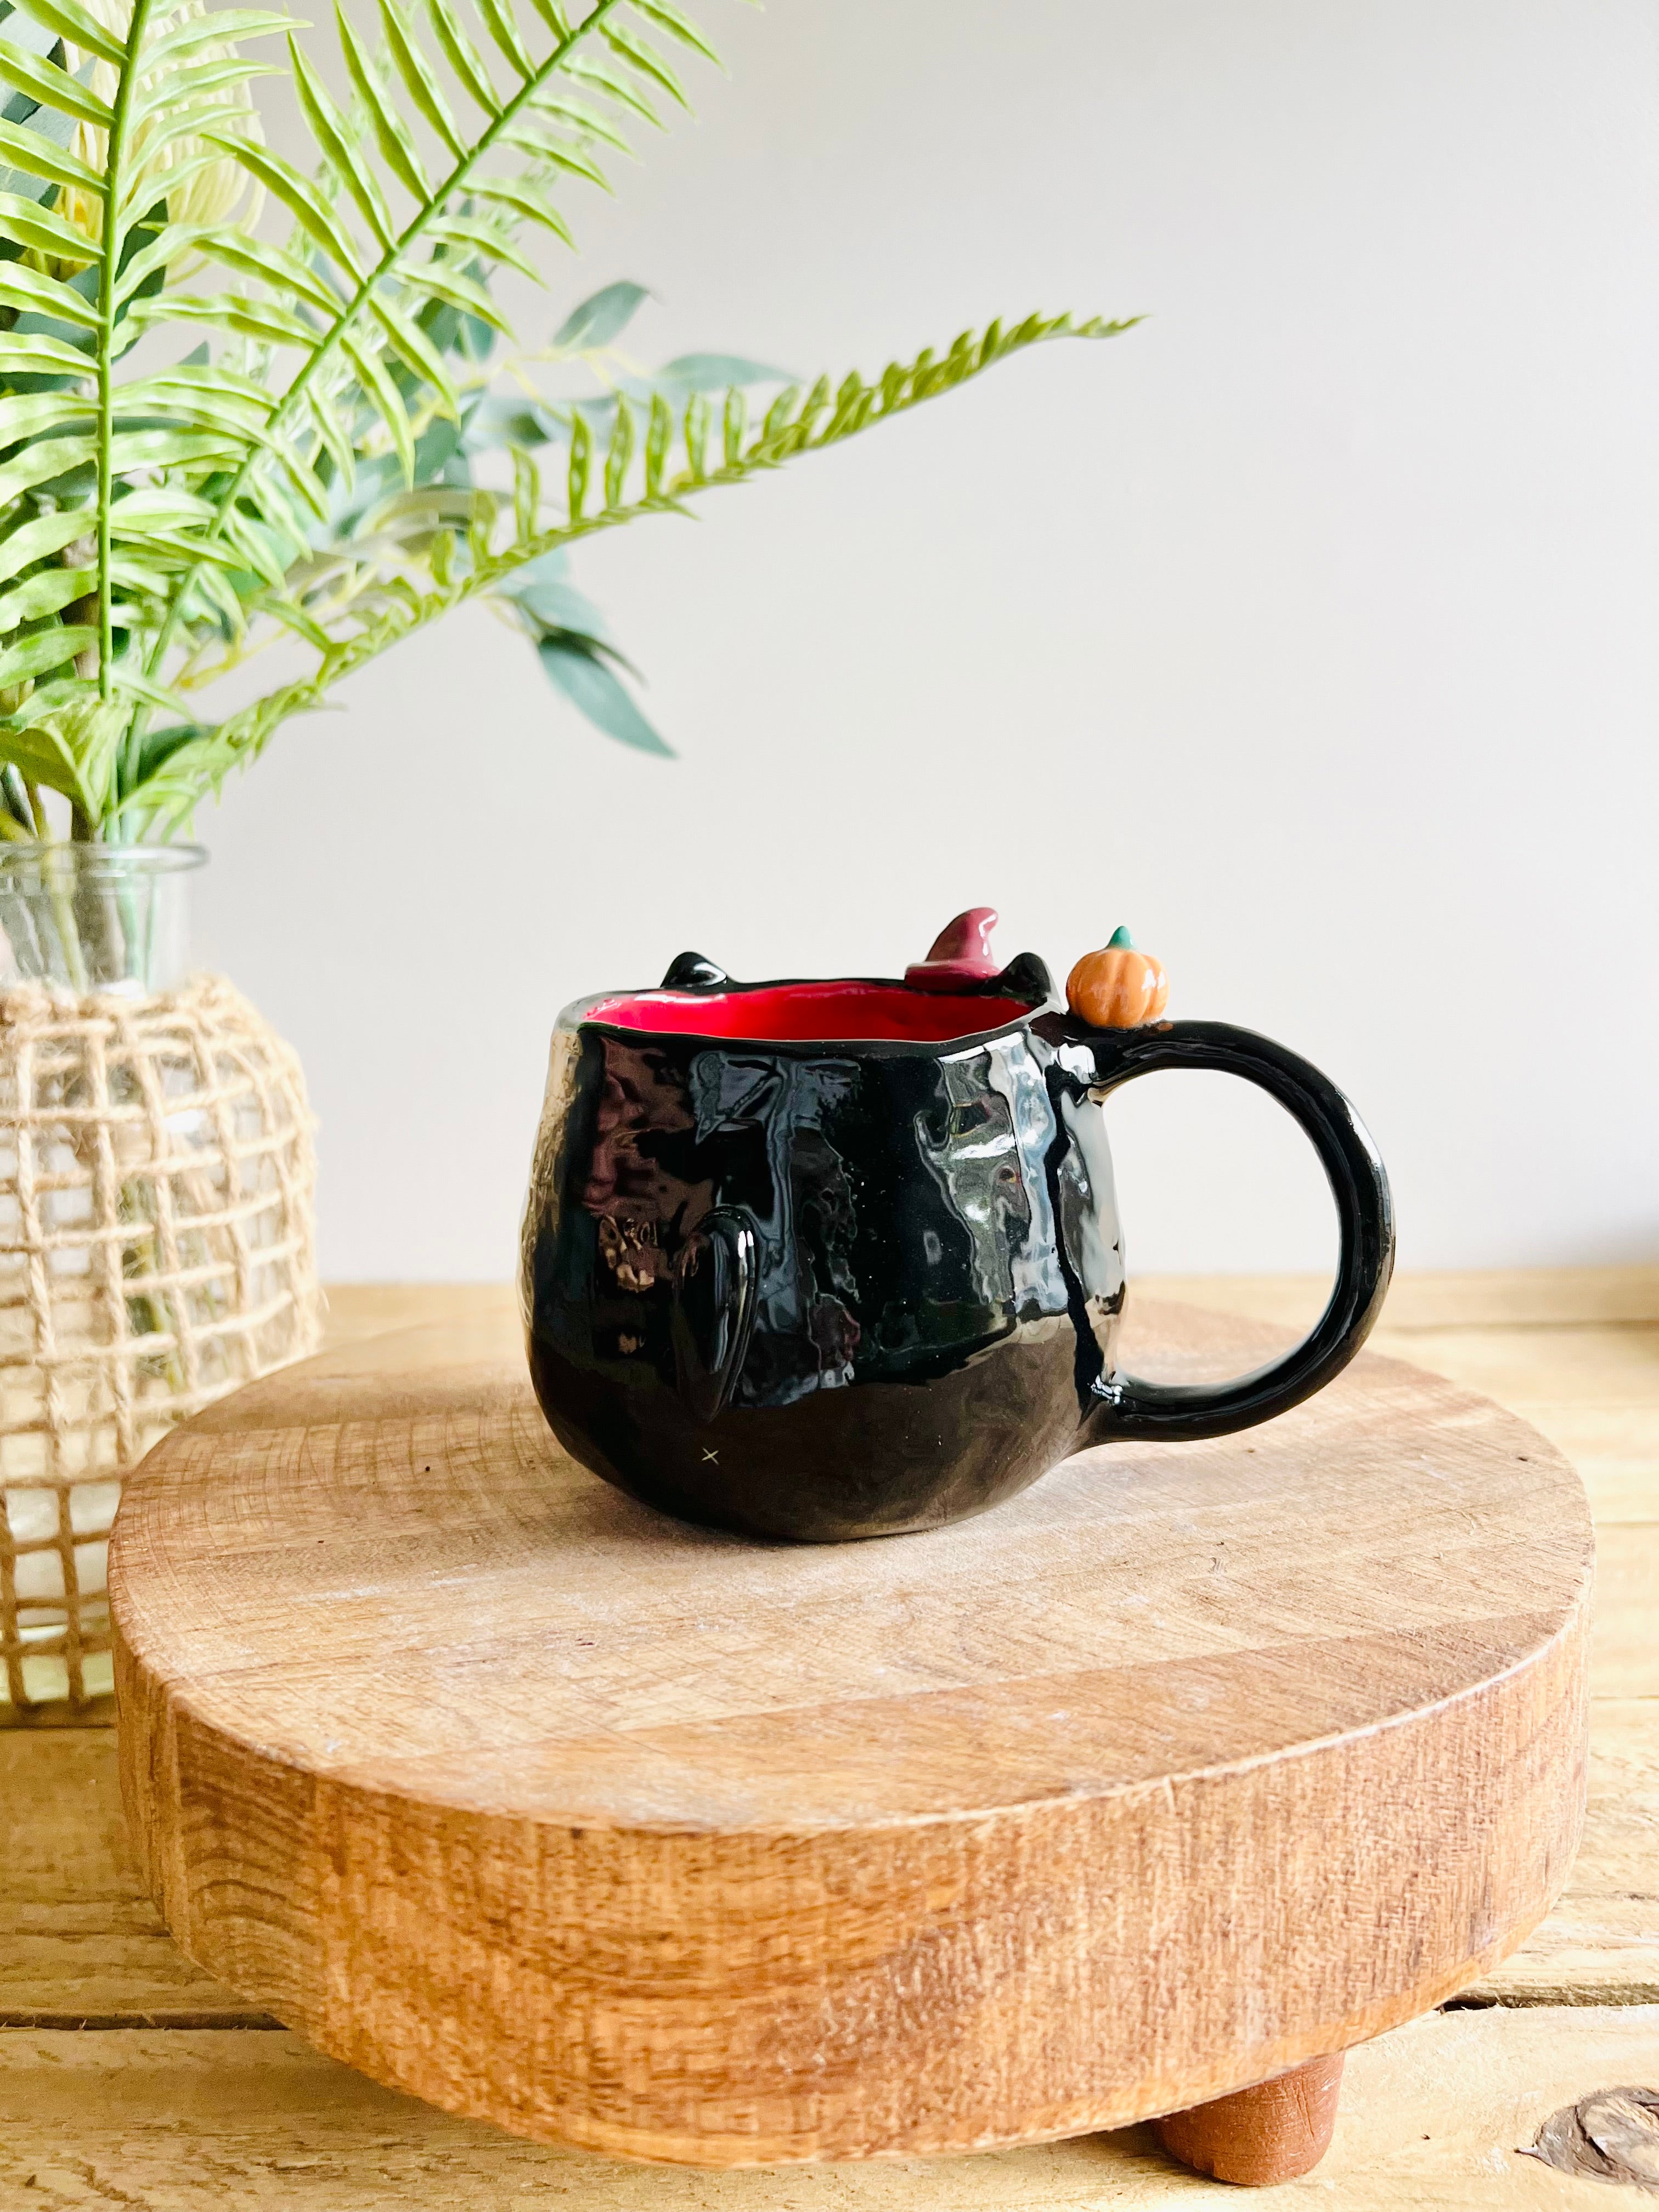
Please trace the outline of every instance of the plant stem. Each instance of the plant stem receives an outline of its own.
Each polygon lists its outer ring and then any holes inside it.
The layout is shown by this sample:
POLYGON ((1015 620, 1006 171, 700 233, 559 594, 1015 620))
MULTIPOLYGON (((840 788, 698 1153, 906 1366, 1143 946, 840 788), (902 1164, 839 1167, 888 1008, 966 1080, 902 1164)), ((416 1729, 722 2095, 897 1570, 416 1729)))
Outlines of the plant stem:
POLYGON ((140 77, 139 56, 152 0, 135 0, 126 38, 127 62, 120 70, 106 143, 99 295, 97 452, 98 455, 97 538, 100 699, 109 702, 113 690, 113 642, 111 516, 113 497, 112 459, 115 404, 114 363, 115 296, 121 257, 118 219, 121 203, 130 106, 140 77))
POLYGON ((58 927, 68 978, 76 990, 84 994, 88 988, 88 977, 73 902, 63 884, 61 873, 49 858, 48 862, 53 872, 49 899, 58 927))
POLYGON ((131 884, 120 882, 114 891, 114 902, 118 914, 123 943, 123 964, 127 973, 135 975, 147 992, 150 987, 153 928, 145 925, 153 921, 156 889, 153 879, 145 887, 144 920, 141 920, 140 909, 131 884), (142 955, 137 950, 142 941, 142 955))

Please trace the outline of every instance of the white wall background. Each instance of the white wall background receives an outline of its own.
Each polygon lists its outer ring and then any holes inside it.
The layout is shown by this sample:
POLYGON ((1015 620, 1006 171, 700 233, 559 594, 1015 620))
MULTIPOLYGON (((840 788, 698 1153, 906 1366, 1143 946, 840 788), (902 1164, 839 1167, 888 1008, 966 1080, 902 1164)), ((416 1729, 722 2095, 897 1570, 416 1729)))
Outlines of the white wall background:
MULTIPOLYGON (((894 971, 963 904, 1001 907, 1000 950, 1038 949, 1058 971, 1126 920, 1170 969, 1173 1011, 1257 1025, 1316 1058, 1361 1104, 1395 1177, 1405 1264, 1420 1267, 1613 1261, 1658 1255, 1655 703, 1659 684, 1659 19, 1644 0, 776 0, 767 15, 710 0, 732 78, 701 74, 698 121, 654 143, 614 204, 582 195, 583 258, 557 267, 548 314, 623 275, 660 294, 635 326, 642 358, 708 347, 840 371, 1041 306, 1150 316, 1109 345, 1052 348, 852 447, 583 552, 577 572, 651 678, 648 707, 682 756, 672 764, 624 753, 553 699, 524 642, 481 611, 410 643, 346 689, 343 712, 293 726, 199 828, 217 857, 198 898, 198 939, 302 1049, 321 1119, 323 1262, 334 1279, 506 1276, 553 1012, 586 989, 651 981, 688 944, 742 975, 894 971)), ((1223 1079, 1160 1077, 1112 1109, 1133 1262, 1143 1267, 1312 1267, 1330 1251, 1318 1174, 1272 1110, 1223 1079)))

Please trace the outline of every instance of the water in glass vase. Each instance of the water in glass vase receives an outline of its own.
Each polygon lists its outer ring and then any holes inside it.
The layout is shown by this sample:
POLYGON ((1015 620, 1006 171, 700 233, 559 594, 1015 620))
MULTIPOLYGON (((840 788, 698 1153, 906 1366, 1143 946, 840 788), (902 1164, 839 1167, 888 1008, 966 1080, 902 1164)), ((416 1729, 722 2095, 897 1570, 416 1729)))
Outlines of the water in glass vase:
POLYGON ((81 994, 110 991, 138 995, 172 988, 182 977, 185 957, 187 878, 207 860, 204 848, 191 844, 129 846, 64 842, 0 848, 0 931, 5 939, 0 982, 36 981, 81 994))

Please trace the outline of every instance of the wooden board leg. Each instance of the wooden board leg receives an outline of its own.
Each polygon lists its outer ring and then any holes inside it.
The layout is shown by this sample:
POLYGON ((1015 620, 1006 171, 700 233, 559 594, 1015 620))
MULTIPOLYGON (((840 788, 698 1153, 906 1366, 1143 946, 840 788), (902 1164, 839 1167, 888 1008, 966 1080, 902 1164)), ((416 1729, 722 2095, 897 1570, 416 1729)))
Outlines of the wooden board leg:
POLYGON ((1152 2124, 1164 2149, 1178 2161, 1212 2179, 1246 2186, 1267 2185, 1289 2180, 1313 2169, 1329 2145, 1336 2118, 1344 2057, 1338 2053, 1312 2061, 1260 2085, 1156 2120, 1152 2124))

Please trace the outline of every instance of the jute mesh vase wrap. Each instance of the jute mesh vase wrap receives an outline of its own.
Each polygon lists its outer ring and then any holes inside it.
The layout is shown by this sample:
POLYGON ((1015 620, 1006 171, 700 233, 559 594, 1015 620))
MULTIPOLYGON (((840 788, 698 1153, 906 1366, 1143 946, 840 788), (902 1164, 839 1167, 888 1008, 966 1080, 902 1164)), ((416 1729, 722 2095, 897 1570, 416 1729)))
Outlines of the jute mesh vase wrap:
POLYGON ((315 1349, 322 1310, 313 1262, 313 1127, 298 1059, 252 1006, 221 978, 202 975, 166 995, 61 995, 33 983, 0 987, 0 1725, 46 1717, 45 1707, 95 1713, 112 1686, 106 1554, 122 1476, 167 1429, 223 1392, 315 1349))

